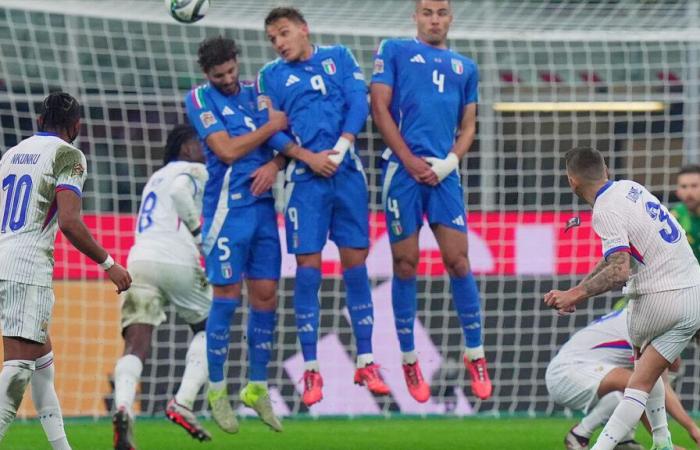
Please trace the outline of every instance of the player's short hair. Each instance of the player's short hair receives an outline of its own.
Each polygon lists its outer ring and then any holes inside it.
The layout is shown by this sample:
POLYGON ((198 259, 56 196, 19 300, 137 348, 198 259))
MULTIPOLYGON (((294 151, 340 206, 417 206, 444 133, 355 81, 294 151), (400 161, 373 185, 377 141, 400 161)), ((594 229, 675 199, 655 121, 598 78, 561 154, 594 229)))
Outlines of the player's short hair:
POLYGON ((178 124, 169 133, 166 140, 164 155, 164 165, 177 160, 178 160, 181 147, 188 141, 197 137, 197 131, 189 124, 178 124))
POLYGON ((677 174, 677 176, 679 176, 687 174, 700 174, 700 165, 696 164, 689 164, 682 167, 681 167, 677 174))
POLYGON ((588 181, 597 181, 606 178, 605 163, 603 156, 599 151, 591 147, 577 147, 568 151, 565 155, 566 168, 571 174, 588 181))
POLYGON ((265 27, 269 26, 281 19, 287 19, 294 22, 301 24, 308 24, 302 13, 297 9, 293 7, 276 7, 270 11, 264 21, 265 27))
MULTIPOLYGON (((415 0, 415 6, 418 7, 419 5, 423 0, 415 0)), ((433 0, 436 1, 444 1, 448 3, 448 5, 451 5, 451 1, 449 0, 433 0)))
POLYGON ((206 73, 215 66, 220 65, 232 60, 236 61, 239 52, 236 44, 234 40, 223 36, 218 36, 205 39, 199 46, 198 51, 198 63, 202 71, 206 73))
POLYGON ((53 130, 55 131, 68 132, 73 128, 81 116, 81 110, 80 103, 72 96, 65 92, 58 91, 50 93, 43 101, 42 105, 39 124, 40 131, 53 130))

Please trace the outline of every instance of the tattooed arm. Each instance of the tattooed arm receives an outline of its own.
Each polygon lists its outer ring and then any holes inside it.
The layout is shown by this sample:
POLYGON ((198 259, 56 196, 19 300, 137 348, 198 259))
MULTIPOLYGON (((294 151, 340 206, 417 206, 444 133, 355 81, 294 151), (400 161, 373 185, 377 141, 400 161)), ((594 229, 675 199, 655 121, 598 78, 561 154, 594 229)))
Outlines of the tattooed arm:
POLYGON ((577 304, 589 298, 613 289, 621 288, 626 283, 629 278, 630 272, 630 255, 625 252, 616 252, 609 256, 608 261, 602 260, 586 278, 578 285, 570 290, 564 291, 553 290, 546 294, 544 300, 547 305, 561 311, 572 311, 577 304))

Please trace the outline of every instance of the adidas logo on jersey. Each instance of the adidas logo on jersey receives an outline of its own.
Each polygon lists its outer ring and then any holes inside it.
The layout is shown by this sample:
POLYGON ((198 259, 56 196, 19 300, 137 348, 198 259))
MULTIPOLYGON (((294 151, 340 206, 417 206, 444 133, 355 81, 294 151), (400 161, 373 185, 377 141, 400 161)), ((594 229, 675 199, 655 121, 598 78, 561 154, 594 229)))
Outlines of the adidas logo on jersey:
POLYGON ((226 105, 222 111, 222 115, 226 116, 230 115, 234 115, 234 111, 227 105, 227 107, 226 105))
POLYGON ((421 54, 417 54, 412 58, 410 60, 411 62, 416 63, 425 64, 426 62, 424 58, 423 58, 421 54))
POLYGON ((298 328, 298 332, 300 333, 305 332, 313 332, 314 330, 313 326, 310 324, 306 324, 303 326, 298 328))
POLYGON ((452 223, 459 226, 464 226, 465 224, 465 222, 463 216, 459 215, 461 216, 459 216, 452 220, 452 223))
POLYGON ((372 316, 367 316, 358 321, 359 326, 360 325, 373 325, 373 320, 372 316))
POLYGON ((272 343, 270 342, 262 342, 264 343, 257 344, 255 347, 255 348, 263 350, 271 350, 272 348, 272 343))
POLYGON ((300 80, 298 77, 292 74, 288 77, 285 86, 288 87, 294 84, 299 82, 300 80))

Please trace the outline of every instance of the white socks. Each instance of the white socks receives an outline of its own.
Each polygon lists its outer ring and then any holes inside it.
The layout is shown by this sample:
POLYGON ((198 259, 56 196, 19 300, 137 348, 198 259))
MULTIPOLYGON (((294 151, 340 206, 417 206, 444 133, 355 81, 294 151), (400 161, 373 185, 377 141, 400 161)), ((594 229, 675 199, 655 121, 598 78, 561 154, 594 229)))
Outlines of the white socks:
POLYGON ((367 353, 365 354, 361 354, 357 355, 356 362, 356 368, 363 368, 367 366, 372 364, 374 362, 373 355, 372 353, 367 353))
POLYGON ((605 423, 611 416, 613 412, 622 399, 623 397, 622 392, 615 391, 606 395, 601 399, 598 402, 572 431, 577 435, 587 438, 590 438, 593 433, 597 428, 605 423))
POLYGON ((415 350, 414 351, 404 352, 402 354, 402 364, 414 364, 417 360, 417 356, 415 350))
POLYGON ((29 384, 35 368, 35 361, 27 360, 10 360, 4 362, 0 375, 0 441, 4 437, 9 427, 15 418, 27 386, 29 384))
POLYGON ((469 361, 473 361, 477 359, 485 358, 485 354, 484 351, 483 346, 478 346, 480 347, 468 348, 470 347, 465 347, 464 353, 467 358, 469 361))
POLYGON ((31 390, 32 400, 39 416, 43 428, 49 442, 54 450, 70 450, 71 448, 67 440, 64 428, 63 420, 59 402, 55 389, 54 382, 55 368, 53 362, 54 358, 53 351, 37 359, 34 373, 31 380, 31 390))
POLYGON ((626 437, 632 428, 636 425, 645 409, 649 396, 646 392, 635 389, 627 388, 624 393, 624 397, 617 407, 604 428, 595 444, 590 450, 613 450, 616 445, 626 437))
POLYGON ((660 377, 650 392, 646 407, 646 413, 652 430, 653 440, 654 444, 660 445, 665 444, 670 437, 665 406, 665 396, 664 383, 660 377))
POLYGON ((208 378, 208 371, 206 351, 206 333, 200 330, 193 338, 189 346, 186 357, 186 366, 180 386, 175 397, 175 401, 179 404, 191 410, 195 401, 197 394, 208 378))
POLYGON ((310 371, 319 372, 320 368, 317 360, 312 360, 314 361, 306 361, 304 364, 305 371, 310 371))
POLYGON ((130 354, 123 356, 117 361, 114 374, 115 380, 115 410, 124 407, 130 416, 133 416, 132 408, 136 392, 136 387, 139 382, 143 367, 141 360, 135 355, 130 354))

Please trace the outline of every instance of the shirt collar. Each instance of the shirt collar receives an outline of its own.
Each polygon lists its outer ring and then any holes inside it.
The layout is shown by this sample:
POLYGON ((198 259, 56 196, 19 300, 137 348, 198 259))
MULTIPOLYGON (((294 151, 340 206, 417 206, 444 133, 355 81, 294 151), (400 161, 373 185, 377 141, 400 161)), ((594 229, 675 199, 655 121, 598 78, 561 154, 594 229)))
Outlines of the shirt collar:
POLYGON ((614 181, 610 180, 608 180, 597 192, 595 197, 595 201, 596 200, 606 191, 614 184, 614 181))

